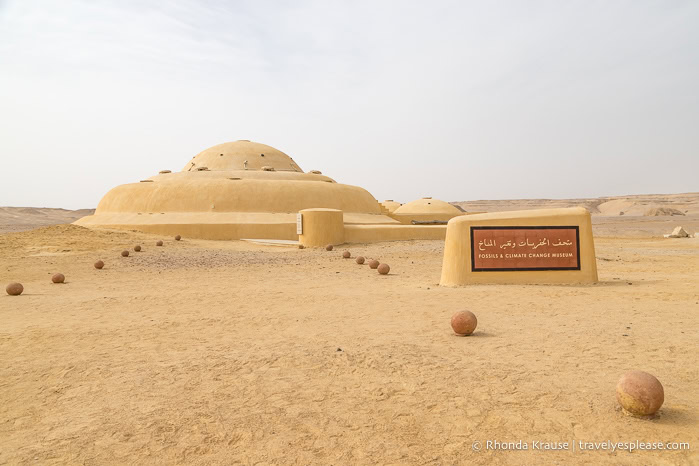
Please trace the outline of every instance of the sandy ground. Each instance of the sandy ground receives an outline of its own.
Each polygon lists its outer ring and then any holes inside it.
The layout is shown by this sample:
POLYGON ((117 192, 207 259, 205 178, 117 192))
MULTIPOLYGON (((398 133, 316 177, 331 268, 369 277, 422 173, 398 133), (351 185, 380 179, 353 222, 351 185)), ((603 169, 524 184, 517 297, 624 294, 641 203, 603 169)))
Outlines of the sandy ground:
MULTIPOLYGON (((456 289, 438 287, 443 243, 434 241, 350 245, 351 253, 379 258, 393 267, 386 277, 331 252, 255 245, 247 243, 165 239, 165 247, 155 247, 156 236, 130 232, 95 231, 65 225, 0 235, 0 285, 20 280, 26 288, 22 297, 0 296, 0 464, 443 464, 699 464, 699 240, 603 235, 596 238, 600 284, 589 286, 474 286, 456 289), (615 385, 621 374, 634 368, 654 373, 665 386, 666 401, 657 418, 647 421, 623 415, 615 402, 615 385), (690 442, 690 451, 501 451, 485 450, 487 440, 568 442, 597 441, 690 442), (478 314, 479 327, 472 337, 454 337, 448 323, 453 311, 466 308, 478 314), (118 252, 139 243, 145 250, 122 259, 118 252), (53 285, 49 277, 58 270, 67 276, 67 284, 53 285), (101 272, 91 266, 98 257, 107 263, 101 272), (472 450, 475 441, 483 442, 483 451, 472 450)), ((614 233, 614 223, 601 226, 614 233)))

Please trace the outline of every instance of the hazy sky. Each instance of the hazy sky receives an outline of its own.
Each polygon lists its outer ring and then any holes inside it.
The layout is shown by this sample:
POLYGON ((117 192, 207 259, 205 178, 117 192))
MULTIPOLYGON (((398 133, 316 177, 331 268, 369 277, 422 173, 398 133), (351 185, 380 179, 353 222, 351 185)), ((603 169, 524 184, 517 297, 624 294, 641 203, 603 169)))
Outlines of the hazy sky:
POLYGON ((92 208, 112 186, 141 180, 163 169, 180 170, 195 153, 221 142, 244 139, 270 144, 292 156, 304 170, 317 169, 341 182, 366 187, 376 198, 409 201, 426 195, 447 200, 597 196, 621 194, 699 191, 699 1, 690 1, 420 1, 152 1, 0 1, 0 205, 92 208))

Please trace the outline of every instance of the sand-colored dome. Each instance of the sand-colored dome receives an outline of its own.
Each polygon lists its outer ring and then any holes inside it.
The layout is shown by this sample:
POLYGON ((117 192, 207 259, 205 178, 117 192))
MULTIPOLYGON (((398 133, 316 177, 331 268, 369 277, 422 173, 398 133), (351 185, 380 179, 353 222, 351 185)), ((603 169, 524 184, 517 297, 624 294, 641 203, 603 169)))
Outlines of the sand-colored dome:
POLYGON ((270 146, 246 140, 238 141, 225 143, 213 146, 201 152, 194 157, 185 166, 182 171, 194 171, 203 169, 214 170, 262 170, 265 166, 277 171, 304 172, 290 156, 270 146))
POLYGON ((449 214, 460 215, 462 212, 454 206, 444 201, 428 197, 409 202, 396 209, 395 214, 433 214, 437 213, 442 214, 449 214))
POLYGON ((301 210, 315 208, 337 209, 344 212, 344 223, 367 224, 395 224, 399 223, 383 214, 380 204, 370 193, 359 187, 341 184, 319 173, 304 173, 288 155, 269 146, 247 141, 239 141, 215 146, 200 153, 180 172, 173 173, 165 169, 156 175, 138 182, 115 187, 102 198, 94 214, 75 222, 80 225, 130 229, 170 234, 178 233, 193 238, 224 239, 253 238, 296 239, 296 214, 301 210))
POLYGON ((155 181, 121 185, 108 192, 98 204, 95 214, 114 213, 125 213, 198 212, 212 213, 217 212, 237 212, 296 213, 300 210, 316 207, 332 208, 351 213, 361 213, 380 214, 379 204, 367 191, 359 187, 335 183, 277 179, 255 179, 215 177, 202 176, 194 171, 189 177, 173 177, 169 179, 160 179, 154 176, 155 181))
POLYGON ((393 200, 384 200, 384 201, 380 203, 387 209, 389 213, 393 213, 396 209, 400 207, 401 205, 400 203, 393 200))
POLYGON ((391 215, 403 223, 444 223, 454 217, 459 216, 465 213, 454 206, 444 201, 428 197, 409 202, 397 208, 391 215))

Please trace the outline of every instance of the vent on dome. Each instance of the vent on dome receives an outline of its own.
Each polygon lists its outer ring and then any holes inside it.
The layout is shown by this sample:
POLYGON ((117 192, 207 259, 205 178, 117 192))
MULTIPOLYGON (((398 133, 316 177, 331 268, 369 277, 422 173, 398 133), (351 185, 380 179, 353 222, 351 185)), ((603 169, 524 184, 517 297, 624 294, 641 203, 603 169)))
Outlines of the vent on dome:
POLYGON ((200 167, 196 168, 196 171, 209 171, 209 168, 207 167, 200 167))
POLYGON ((262 169, 264 171, 275 171, 274 167, 268 166, 263 166, 262 169))
POLYGON ((161 174, 167 174, 172 172, 169 170, 162 170, 158 173, 161 174))
POLYGON ((145 179, 147 180, 141 180, 139 181, 143 183, 148 182, 153 182, 153 180, 149 179, 145 179))
POLYGON ((322 172, 318 170, 312 170, 308 173, 317 174, 322 174, 322 172))

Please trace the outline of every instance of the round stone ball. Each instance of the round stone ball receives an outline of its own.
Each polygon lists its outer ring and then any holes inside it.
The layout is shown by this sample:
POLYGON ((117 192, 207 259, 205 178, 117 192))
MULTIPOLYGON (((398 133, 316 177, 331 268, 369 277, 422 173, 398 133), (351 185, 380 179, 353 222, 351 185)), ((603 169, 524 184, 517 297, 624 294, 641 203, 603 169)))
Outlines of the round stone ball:
POLYGON ((24 289, 23 285, 19 283, 10 283, 10 284, 6 286, 6 290, 7 294, 13 296, 17 296, 21 295, 24 289))
POLYGON ((141 247, 140 245, 136 245, 134 248, 135 253, 136 252, 140 252, 142 248, 141 247))
POLYGON ((378 266, 378 270, 379 274, 384 275, 388 274, 390 270, 390 266, 387 264, 381 264, 378 266))
POLYGON ((181 240, 181 236, 180 235, 177 235, 173 238, 177 241, 180 241, 181 240))
POLYGON ((373 259, 369 261, 368 264, 371 269, 376 269, 378 268, 380 264, 379 261, 373 259))
POLYGON ((162 240, 158 240, 156 243, 156 246, 163 246, 163 242, 162 240))
POLYGON ((52 276, 52 282, 56 284, 60 283, 64 283, 65 279, 65 276, 61 273, 57 273, 52 276))
POLYGON ((129 251, 127 250, 125 250, 121 252, 121 256, 124 257, 128 257, 129 255, 129 251))
POLYGON ((356 263, 361 265, 364 264, 365 260, 366 259, 362 256, 358 256, 356 259, 356 263))
POLYGON ((303 249, 306 247, 302 244, 299 244, 298 247, 298 249, 303 249))
POLYGON ((477 320, 476 316, 472 312, 464 310, 465 311, 460 311, 454 314, 451 319, 451 325, 454 332, 458 335, 466 336, 467 335, 471 335, 477 327, 477 320))
POLYGON ((334 247, 333 246, 332 244, 328 244, 326 247, 326 251, 332 251, 334 247))
POLYGON ((102 269, 104 266, 104 262, 102 260, 98 260, 98 261, 94 263, 94 267, 97 269, 102 269))
POLYGON ((349 251, 345 251, 342 253, 342 257, 346 259, 351 257, 351 253, 349 251))
POLYGON ((618 382, 616 389, 616 394, 617 400, 624 410, 632 415, 643 416, 649 416, 655 414, 660 408, 664 401, 664 390, 662 385, 657 378, 650 374, 642 371, 630 371, 623 375, 618 382))

